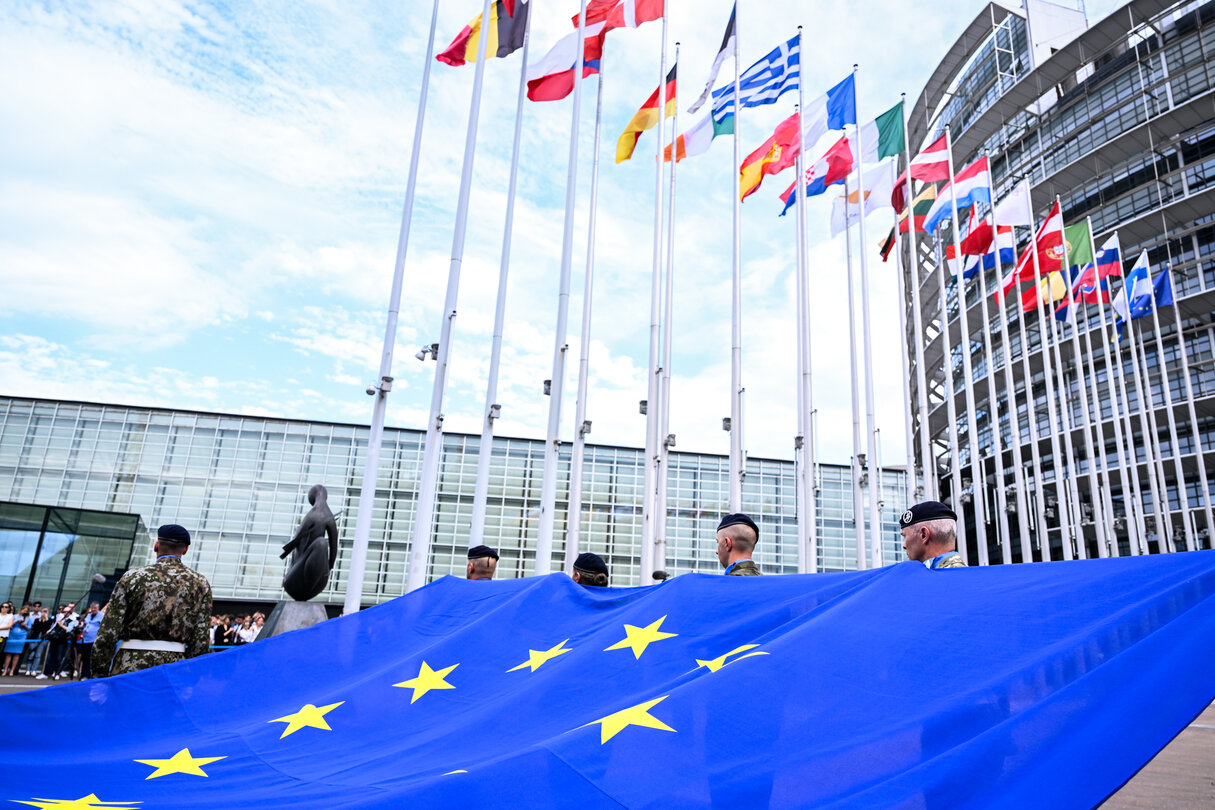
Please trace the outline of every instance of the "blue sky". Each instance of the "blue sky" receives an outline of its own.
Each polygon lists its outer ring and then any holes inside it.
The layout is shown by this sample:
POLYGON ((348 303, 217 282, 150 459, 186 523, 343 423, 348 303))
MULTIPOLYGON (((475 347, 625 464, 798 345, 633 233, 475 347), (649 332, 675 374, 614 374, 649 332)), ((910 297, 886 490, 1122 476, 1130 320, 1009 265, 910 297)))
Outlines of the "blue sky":
MULTIPOLYGON (((0 389, 2 393, 367 423, 372 405, 364 390, 376 376, 432 4, 288 0, 233 4, 147 0, 57 3, 11 0, 0 6, 0 270, 0 389)), ((588 410, 595 442, 641 446, 645 427, 636 405, 646 394, 654 133, 643 134, 634 161, 613 165, 614 143, 625 123, 658 82, 659 22, 609 35, 604 64, 604 117, 588 410)), ((722 137, 706 155, 679 164, 671 427, 681 450, 727 453, 720 420, 729 413, 731 205, 731 143, 722 137)), ((868 119, 918 91, 943 52, 981 6, 954 0, 933 6, 895 2, 834 2, 744 3, 738 25, 746 65, 806 25, 803 77, 808 97, 839 81, 857 61, 859 115, 868 119)), ((543 437, 549 407, 541 382, 551 374, 570 114, 570 101, 527 105, 500 381, 498 435, 543 437)), ((438 340, 473 71, 434 63, 388 415, 389 425, 421 428, 428 410, 434 364, 413 358, 418 346, 438 340)), ((791 218, 777 219, 790 174, 772 178, 743 205, 744 351, 747 450, 754 456, 791 458, 795 431, 794 246, 791 218)), ((448 431, 478 433, 484 406, 519 54, 488 62, 445 413, 448 431)), ((813 364, 820 461, 846 462, 851 454, 843 239, 828 238, 829 198, 810 202, 813 364)), ((877 401, 885 464, 904 458, 900 351, 893 267, 873 260, 870 280, 877 401)), ((730 0, 672 0, 669 41, 681 41, 681 114, 702 88, 729 12, 730 0)), ((572 439, 596 81, 585 82, 563 437, 572 439)), ((538 57, 565 31, 578 3, 535 0, 532 55, 538 57)), ((760 143, 797 100, 792 93, 740 121, 743 154, 760 143)), ((437 37, 440 50, 480 9, 480 0, 444 0, 437 37)), ((886 234, 892 217, 884 212, 869 219, 869 243, 886 234)), ((1088 4, 1094 21, 1115 6, 1108 1, 1088 4)))

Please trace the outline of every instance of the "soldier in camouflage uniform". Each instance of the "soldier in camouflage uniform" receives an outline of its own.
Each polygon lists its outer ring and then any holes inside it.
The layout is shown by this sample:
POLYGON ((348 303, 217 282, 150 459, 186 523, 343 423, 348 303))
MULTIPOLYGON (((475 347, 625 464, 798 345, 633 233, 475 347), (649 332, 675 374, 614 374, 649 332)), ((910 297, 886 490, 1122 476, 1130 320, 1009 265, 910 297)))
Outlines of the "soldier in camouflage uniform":
POLYGON ((127 673, 200 655, 208 651, 208 627, 212 603, 211 589, 206 577, 184 565, 181 558, 189 549, 190 535, 183 527, 170 524, 159 528, 154 551, 158 558, 152 565, 128 571, 116 584, 92 650, 92 668, 98 677, 127 673))
POLYGON ((727 576, 758 576, 762 573, 751 558, 758 539, 758 526, 749 516, 739 513, 725 515, 719 524, 717 531, 717 556, 727 576))
POLYGON ((908 508, 900 518, 900 531, 904 539, 903 547, 911 560, 921 561, 928 569, 967 567, 956 547, 956 513, 943 503, 936 501, 926 501, 908 508))

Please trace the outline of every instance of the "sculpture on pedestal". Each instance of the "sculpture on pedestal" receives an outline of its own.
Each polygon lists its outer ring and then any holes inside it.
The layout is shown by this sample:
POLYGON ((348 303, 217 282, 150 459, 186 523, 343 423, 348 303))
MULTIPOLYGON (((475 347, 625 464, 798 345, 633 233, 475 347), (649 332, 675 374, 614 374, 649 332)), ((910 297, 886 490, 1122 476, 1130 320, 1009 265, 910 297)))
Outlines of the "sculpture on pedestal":
POLYGON ((313 506, 305 516, 292 540, 283 547, 282 559, 294 552, 283 580, 283 587, 287 594, 297 601, 307 601, 321 593, 326 586, 329 574, 337 560, 338 536, 335 518, 327 504, 327 489, 318 484, 311 487, 308 494, 308 502, 313 506))

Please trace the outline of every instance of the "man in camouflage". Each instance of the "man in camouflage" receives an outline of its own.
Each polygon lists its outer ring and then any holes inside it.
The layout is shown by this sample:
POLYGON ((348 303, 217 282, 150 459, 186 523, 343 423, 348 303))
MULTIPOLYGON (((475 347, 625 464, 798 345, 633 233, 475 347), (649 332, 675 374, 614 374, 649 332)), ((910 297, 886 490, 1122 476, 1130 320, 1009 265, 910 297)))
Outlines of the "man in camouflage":
POLYGON ((720 563, 725 569, 725 576, 758 576, 762 573, 751 558, 758 539, 758 526, 749 516, 739 513, 725 515, 720 522, 716 534, 717 545, 716 552, 720 563))
POLYGON ((938 501, 926 501, 909 507, 900 518, 900 531, 904 540, 903 547, 910 559, 922 562, 928 569, 967 567, 956 547, 956 513, 945 504, 938 501))
POLYGON ((171 524, 160 527, 154 549, 158 559, 152 565, 128 571, 117 583, 109 602, 92 651, 92 668, 98 677, 127 673, 200 655, 208 651, 208 626, 212 605, 211 587, 205 577, 184 565, 181 558, 189 549, 190 535, 183 527, 171 524))

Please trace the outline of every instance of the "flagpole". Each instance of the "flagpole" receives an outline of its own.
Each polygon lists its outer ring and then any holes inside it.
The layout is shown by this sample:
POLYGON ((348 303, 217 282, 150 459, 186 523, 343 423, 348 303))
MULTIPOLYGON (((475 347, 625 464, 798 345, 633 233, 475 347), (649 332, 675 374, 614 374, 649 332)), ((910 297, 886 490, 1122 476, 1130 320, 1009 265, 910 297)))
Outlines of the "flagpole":
POLYGON ((604 63, 601 57, 597 78, 596 111, 588 222, 587 255, 584 277, 578 384, 575 419, 575 436, 572 448, 569 495, 567 514, 567 531, 563 569, 568 574, 572 573, 572 564, 581 552, 580 531, 586 438, 590 431, 590 423, 586 420, 594 269, 602 103, 602 92, 604 63))
POLYGON ((666 84, 666 44, 668 19, 664 8, 661 36, 657 134, 657 158, 655 174, 654 221, 652 251, 650 327, 646 420, 645 459, 642 510, 643 516, 640 567, 640 585, 651 585, 654 569, 654 548, 658 532, 656 522, 663 518, 655 513, 656 501, 660 396, 660 354, 663 192, 662 185, 664 165, 666 84))
MULTIPOLYGON (((1137 414, 1145 453, 1145 464, 1148 481, 1148 488, 1153 498, 1153 510, 1157 525, 1157 536, 1160 537, 1162 519, 1159 507, 1160 503, 1160 494, 1156 477, 1153 455, 1153 444, 1150 437, 1150 432, 1143 414, 1143 398, 1138 376, 1139 372, 1138 365, 1132 354, 1132 377, 1140 410, 1137 414)), ((1128 421, 1128 446, 1134 463, 1138 466, 1137 454, 1133 433, 1133 419, 1130 404, 1131 390, 1123 379, 1123 391, 1125 398, 1125 411, 1128 421)), ((1117 340, 1114 346, 1114 358, 1121 374, 1124 368, 1122 353, 1122 340, 1117 340)), ((1144 555, 1151 552, 1147 545, 1146 524, 1146 506, 1144 506, 1145 522, 1141 551, 1144 555)))
MULTIPOLYGON (((1003 371, 1014 468, 1013 483, 1015 488, 1018 530, 1022 562, 1033 562, 1033 554, 1029 531, 1030 508, 1027 502, 1029 489, 1025 479, 1024 460, 1021 449, 1020 428, 1015 385, 1012 374, 1012 348, 1009 339, 1004 306, 1006 301, 1000 289, 999 333, 1003 350, 1003 371)), ((1037 442, 1031 380, 1026 372, 1025 383, 1027 406, 1035 457, 1037 452, 1037 442)), ((1002 279, 1004 275, 1003 264, 1000 253, 999 232, 1000 225, 996 218, 993 206, 991 218, 997 277, 1002 279)), ((1007 490, 1005 490, 1005 500, 1002 508, 1007 514, 1007 490)), ((1035 483, 1040 482, 1035 461, 1035 483)), ((1022 360, 1026 357, 1024 341, 1022 345, 1022 360)), ((984 287, 982 293, 986 301, 987 291, 984 287)), ((989 375, 993 372, 989 367, 989 375)))
MULTIPOLYGON (((1208 534, 1208 547, 1215 547, 1215 522, 1212 517, 1212 507, 1201 437, 1198 427, 1190 376, 1186 341, 1184 337, 1184 330, 1176 292, 1173 282, 1170 265, 1166 265, 1165 270, 1168 274, 1169 286, 1173 293, 1174 316, 1186 395, 1187 408, 1191 431, 1192 440, 1194 444, 1202 494, 1202 501, 1206 522, 1206 530, 1208 534)), ((1203 547, 1195 532, 1195 548, 1203 547)))
MULTIPOLYGON (((1099 557, 1107 557, 1109 539, 1097 476, 1098 459, 1092 439, 1093 418, 1088 402, 1088 386, 1085 379, 1078 334, 1078 305, 1073 296, 1073 281, 1065 281, 1070 323, 1070 341, 1073 352, 1073 365, 1076 370, 1077 392, 1080 402, 1083 435, 1088 462, 1086 476, 1089 484, 1093 515, 1095 539, 1099 557)), ((1082 511, 1077 507, 1078 532, 1081 542, 1078 550, 1081 558, 1087 558, 1087 549, 1083 533, 1082 511)), ((1062 243, 1063 255, 1063 267, 1070 268, 1071 262, 1066 240, 1062 243)), ((1062 374, 1061 384, 1066 385, 1066 375, 1062 374)), ((1056 341, 1056 358, 1061 354, 1056 341)), ((1096 266, 1094 253, 1093 258, 1094 274, 1096 266)), ((1070 427, 1064 437, 1070 437, 1070 427)), ((1075 458, 1069 447, 1069 457, 1075 458)), ((1078 498, 1078 481, 1075 483, 1078 498)), ((1061 331, 1063 326, 1055 326, 1061 331)), ((1070 394, 1065 398, 1070 402, 1070 394)))
MULTIPOLYGON (((1104 430, 1102 408, 1098 395, 1098 377, 1091 335, 1090 321, 1086 308, 1086 302, 1081 298, 1077 312, 1084 313, 1084 339, 1094 410, 1093 419, 1096 429, 1098 444, 1101 450, 1102 470, 1106 486, 1101 489, 1109 542, 1109 556, 1120 556, 1117 528, 1113 510, 1112 497, 1113 489, 1107 441, 1104 430)), ((1089 239, 1089 250, 1093 258, 1094 274, 1098 274, 1097 251, 1092 231, 1091 216, 1086 221, 1089 239)), ((1111 398, 1112 414, 1117 425, 1117 414, 1116 399, 1111 398)), ((1099 298, 1101 294, 1101 279, 1096 277, 1096 287, 1099 298)), ((1127 477, 1123 469, 1121 481, 1125 490, 1127 477)), ((1079 315, 1074 323, 1079 324, 1079 315)))
POLYGON ((853 450, 852 459, 852 474, 853 516, 856 535, 856 555, 857 571, 867 568, 864 491, 862 487, 860 401, 859 383, 857 378, 858 356, 855 318, 856 308, 852 256, 849 179, 845 178, 844 187, 846 251, 850 364, 850 381, 853 450))
MULTIPOLYGON (((901 351, 900 356, 903 385, 903 407, 905 428, 906 481, 907 485, 906 502, 909 506, 917 501, 916 492, 919 488, 915 468, 915 447, 913 431, 912 402, 910 387, 910 370, 906 351, 901 351)), ((895 232, 896 243, 894 247, 897 289, 900 336, 902 340, 907 340, 907 322, 906 309, 907 301, 902 264, 901 248, 898 244, 898 222, 896 211, 895 232)))
MULTIPOLYGON (((1141 371, 1139 346, 1133 319, 1127 322, 1131 360, 1134 367, 1136 392, 1139 408, 1139 418, 1142 432, 1147 440, 1150 481, 1153 489, 1154 509, 1157 519, 1158 546, 1162 553, 1172 552, 1172 527, 1167 505, 1167 485, 1164 473, 1157 426, 1154 414, 1154 401, 1149 384, 1145 391, 1144 380, 1145 372, 1141 371)), ((1150 271, 1147 276, 1151 281, 1150 271)))
MULTIPOLYGON (((957 279, 957 293, 964 381, 964 392, 967 409, 966 415, 972 472, 972 497, 978 559, 980 566, 989 564, 985 508, 983 501, 985 486, 979 449, 976 410, 973 388, 973 372, 971 358, 969 321, 964 278, 961 272, 957 279)), ((953 187, 955 176, 951 131, 947 124, 945 131, 950 178, 952 234, 956 257, 961 257, 960 244, 961 240, 956 191, 953 187)))
MULTIPOLYGON (((1173 462, 1183 519, 1183 524, 1186 528, 1185 535, 1185 550, 1194 552, 1195 548, 1193 533, 1188 526, 1191 510, 1182 462, 1174 412, 1170 377, 1165 359, 1164 345, 1160 333, 1160 324, 1155 289, 1153 284, 1152 303, 1152 313, 1154 332, 1154 341, 1157 352, 1157 364, 1162 374, 1162 387, 1172 452, 1173 462)), ((1171 290, 1171 275, 1169 278, 1171 290)))
MULTIPOLYGON (((911 160, 909 130, 907 125, 906 94, 902 92, 901 96, 904 139, 904 159, 907 178, 906 187, 906 202, 908 213, 909 285, 911 289, 917 381, 917 392, 921 454, 922 497, 933 499, 938 498, 937 467, 931 444, 927 389, 927 375, 924 363, 924 329, 922 321, 920 293, 921 278, 920 263, 916 235, 913 185, 910 172, 911 160)), ((896 240, 898 235, 896 211, 896 240)))
MULTIPOLYGON (((481 36, 479 40, 472 95, 453 237, 452 254, 449 270, 437 359, 420 480, 420 486, 407 574, 406 591, 412 591, 425 583, 428 567, 442 444, 442 407, 450 358, 454 343, 452 337, 462 265, 478 123, 488 36, 481 36)), ((483 0, 482 21, 489 21, 492 4, 491 0, 483 0)))
POLYGON ((479 446, 472 518, 468 542, 470 548, 484 543, 484 529, 487 507, 489 477, 495 419, 500 415, 500 406, 496 404, 510 260, 523 113, 527 87, 527 59, 529 48, 531 13, 527 8, 522 47, 511 162, 509 173, 506 209, 488 379, 486 392, 485 411, 479 446))
POLYGON ((540 516, 534 571, 536 575, 545 575, 551 572, 556 506, 556 483, 559 459, 559 433, 564 390, 565 362, 568 346, 566 342, 573 245, 574 205, 576 197, 578 138, 585 53, 585 34, 586 0, 581 0, 580 6, 571 118, 571 131, 568 158, 561 264, 560 271, 557 321, 554 339, 553 369, 550 384, 550 398, 541 493, 540 516))
MULTIPOLYGON (((797 284, 798 397, 798 427, 800 446, 800 462, 798 486, 800 497, 798 504, 799 544, 798 573, 816 573, 818 569, 817 546, 817 506, 815 488, 815 446, 812 423, 813 399, 810 320, 809 322, 808 240, 806 228, 805 178, 804 107, 804 85, 799 76, 798 89, 798 151, 796 159, 797 179, 795 183, 796 204, 797 284)), ((798 50, 802 53, 803 27, 798 25, 798 50)))
MULTIPOLYGON (((1146 517, 1143 500, 1140 495, 1142 490, 1129 410, 1129 398, 1122 372, 1122 365, 1120 356, 1116 367, 1110 347, 1109 330, 1105 307, 1102 303, 1098 308, 1102 340, 1103 355, 1109 384, 1116 407, 1115 435, 1118 445, 1117 450, 1123 481, 1123 494, 1124 504, 1131 504, 1133 508, 1128 509, 1128 520, 1134 520, 1134 530, 1128 523, 1128 545, 1131 556, 1146 552, 1146 517), (1128 499, 1128 485, 1130 490, 1128 499)), ((1119 261, 1121 265, 1121 247, 1119 243, 1119 261)), ((1111 287, 1107 280, 1107 288, 1111 287)))
MULTIPOLYGON (((863 160, 864 149, 861 141, 859 125, 853 124, 856 135, 856 165, 857 169, 860 260, 862 330, 866 411, 866 432, 870 488, 869 514, 872 567, 878 568, 883 566, 881 518, 881 483, 882 471, 878 468, 877 431, 874 387, 873 382, 869 295, 867 260, 869 248, 866 237, 865 221, 866 217, 863 160)), ((855 102, 855 88, 858 65, 853 64, 854 96, 855 102)))
POLYGON ((378 380, 371 392, 374 396, 373 412, 368 439, 367 453, 357 509, 356 524, 342 612, 347 615, 360 611, 369 542, 370 527, 375 498, 388 393, 392 390, 392 363, 403 282, 404 265, 408 246, 431 66, 433 59, 439 0, 434 0, 426 54, 423 61, 423 72, 399 235, 378 380))
MULTIPOLYGON (((1066 500, 1068 496, 1064 483, 1064 461, 1060 453, 1058 438, 1059 428, 1055 408, 1056 396, 1048 335, 1041 300, 1041 272, 1037 228, 1031 217, 1031 251, 1038 319, 1040 348, 1043 365, 1043 376, 1047 391, 1046 399, 1048 422, 1049 440, 1054 468, 1056 506, 1060 520, 1061 550, 1065 560, 1073 560, 1072 535, 1066 500)), ((1044 560, 1050 560, 1049 535, 1047 531, 1048 542, 1043 551, 1044 560)), ((1060 231, 1062 239, 1062 217, 1060 211, 1060 231)))
MULTIPOLYGON (((675 88, 670 145, 672 160, 670 164, 670 183, 668 195, 667 230, 667 252, 662 335, 662 356, 659 404, 660 410, 656 504, 657 523, 654 550, 654 572, 666 572, 666 536, 668 520, 668 492, 670 449, 673 438, 670 433, 670 370, 672 350, 673 290, 675 248, 675 230, 674 226, 678 119, 678 80, 675 88)), ((676 42, 674 65, 679 63, 680 42, 676 42)), ((663 163, 663 148, 660 144, 658 156, 659 166, 663 163)), ((659 114, 665 115, 665 107, 659 114)))
POLYGON ((739 28, 736 4, 735 11, 734 48, 735 75, 733 85, 733 203, 732 300, 731 354, 731 402, 729 480, 729 507, 731 512, 742 512, 742 479, 745 474, 743 459, 742 431, 741 326, 741 218, 740 213, 741 195, 739 166, 741 161, 740 150, 740 79, 739 28))
MULTIPOLYGON (((946 408, 949 425, 951 469, 951 484, 953 505, 961 517, 961 498, 962 486, 959 444, 957 430, 957 415, 953 377, 946 290, 945 261, 940 240, 936 240, 938 284, 940 288, 940 336, 942 340, 942 361, 944 376, 946 408)), ((967 546, 965 520, 960 518, 956 523, 958 551, 964 554, 967 546)))

